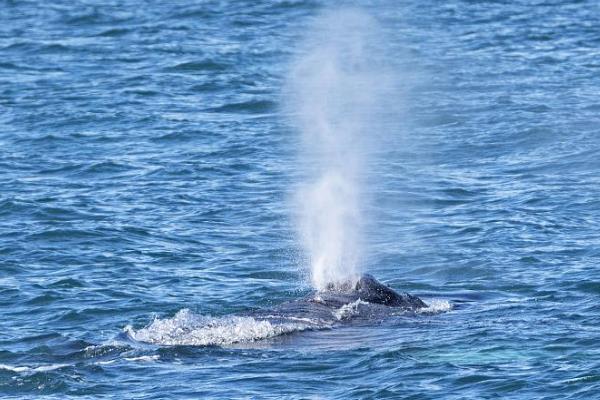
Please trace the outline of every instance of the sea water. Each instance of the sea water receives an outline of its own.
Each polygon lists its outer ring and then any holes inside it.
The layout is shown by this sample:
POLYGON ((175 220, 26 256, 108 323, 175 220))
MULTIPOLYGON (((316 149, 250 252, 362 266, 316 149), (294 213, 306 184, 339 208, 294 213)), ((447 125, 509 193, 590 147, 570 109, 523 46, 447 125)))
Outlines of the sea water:
MULTIPOLYGON (((0 394, 1 398, 420 398, 424 399, 503 398, 592 399, 600 392, 598 341, 600 278, 600 199, 599 6, 596 1, 517 1, 513 2, 429 1, 279 1, 41 2, 3 0, 0 4, 0 394), (431 312, 328 327, 307 319, 274 326, 247 316, 249 311, 301 297, 331 278, 368 272, 397 290, 417 294, 433 308, 431 312)), ((334 311, 344 322, 360 304, 334 311)))

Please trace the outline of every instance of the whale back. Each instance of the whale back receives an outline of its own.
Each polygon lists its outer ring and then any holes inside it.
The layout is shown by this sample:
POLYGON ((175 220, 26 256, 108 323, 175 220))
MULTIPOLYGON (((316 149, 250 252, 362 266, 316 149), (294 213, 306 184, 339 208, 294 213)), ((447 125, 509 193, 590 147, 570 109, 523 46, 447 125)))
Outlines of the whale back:
POLYGON ((420 299, 407 293, 398 293, 388 286, 379 282, 371 274, 363 274, 356 284, 355 289, 358 293, 358 297, 362 300, 370 303, 381 304, 393 307, 399 307, 407 309, 417 309, 427 307, 427 305, 420 299))
POLYGON ((398 293, 388 286, 378 281, 370 274, 364 274, 354 284, 346 282, 340 285, 329 285, 328 289, 324 291, 318 292, 312 297, 312 301, 332 307, 336 308, 354 301, 359 300, 374 304, 378 304, 393 307, 397 307, 409 310, 414 310, 426 307, 428 306, 420 299, 407 293, 398 293))
POLYGON ((404 311, 415 311, 428 306, 422 300, 407 293, 398 293, 388 286, 377 281, 373 276, 365 274, 355 281, 348 281, 341 284, 331 284, 325 290, 314 292, 303 298, 285 302, 271 308, 252 310, 241 315, 249 315, 257 319, 279 324, 292 324, 302 320, 306 327, 330 326, 348 318, 340 317, 339 311, 345 306, 354 304, 356 314, 352 314, 352 319, 371 318, 377 315, 385 315, 389 308, 398 308, 404 311), (356 303, 358 300, 367 304, 356 303))

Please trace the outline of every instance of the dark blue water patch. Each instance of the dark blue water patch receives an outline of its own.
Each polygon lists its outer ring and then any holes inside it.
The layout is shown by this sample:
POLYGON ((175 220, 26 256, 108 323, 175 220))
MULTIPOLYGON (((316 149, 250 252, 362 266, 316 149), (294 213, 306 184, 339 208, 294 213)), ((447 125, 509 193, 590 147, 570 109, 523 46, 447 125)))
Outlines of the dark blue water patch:
POLYGON ((271 101, 259 100, 251 100, 249 101, 240 103, 226 104, 222 106, 212 108, 207 110, 211 112, 226 113, 255 113, 260 114, 271 113, 276 110, 277 104, 271 101))
POLYGON ((132 30, 131 29, 123 28, 109 28, 111 29, 104 30, 101 32, 93 36, 106 37, 119 37, 124 36, 132 32, 132 30))
POLYGON ((229 66, 225 64, 221 64, 210 60, 205 60, 203 61, 190 61, 181 63, 164 69, 165 72, 178 72, 187 73, 202 72, 219 71, 223 71, 228 70, 229 66))

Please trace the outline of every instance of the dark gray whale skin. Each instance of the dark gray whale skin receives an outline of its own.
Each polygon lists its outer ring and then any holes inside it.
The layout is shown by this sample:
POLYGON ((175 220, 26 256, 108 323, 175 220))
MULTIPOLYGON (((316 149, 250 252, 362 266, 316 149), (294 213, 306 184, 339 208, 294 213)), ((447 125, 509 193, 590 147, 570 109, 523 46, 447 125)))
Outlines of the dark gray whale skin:
POLYGON ((338 308, 346 304, 359 300, 369 303, 401 308, 405 310, 415 311, 428 306, 422 300, 415 296, 405 293, 398 293, 388 286, 379 282, 371 274, 363 274, 353 287, 339 289, 337 290, 330 284, 330 290, 319 293, 320 301, 332 307, 338 308))
MULTIPOLYGON (((300 299, 286 302, 272 308, 255 311, 248 314, 255 318, 280 323, 301 319, 313 322, 318 325, 335 323, 340 321, 335 312, 344 306, 360 300, 366 303, 362 305, 364 310, 363 314, 374 315, 387 314, 386 310, 392 311, 396 310, 410 312, 415 312, 428 306, 418 297, 405 293, 398 293, 388 286, 379 282, 371 274, 364 274, 354 283, 347 283, 335 286, 332 284, 325 290, 314 292, 300 299)), ((362 315, 363 319, 369 317, 362 315)))

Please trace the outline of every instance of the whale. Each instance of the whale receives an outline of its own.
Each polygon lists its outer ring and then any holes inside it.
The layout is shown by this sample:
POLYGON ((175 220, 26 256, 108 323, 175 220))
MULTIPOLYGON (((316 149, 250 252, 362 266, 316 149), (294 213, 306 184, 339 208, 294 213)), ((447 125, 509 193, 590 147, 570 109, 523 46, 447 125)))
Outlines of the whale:
POLYGON ((330 326, 337 323, 357 319, 369 319, 374 316, 382 316, 392 314, 417 312, 428 307, 426 303, 418 297, 407 293, 399 293, 386 284, 380 282, 369 274, 363 274, 358 279, 327 285, 325 289, 314 291, 302 298, 285 302, 270 308, 254 310, 245 314, 259 320, 266 320, 272 323, 280 324, 293 321, 304 321, 309 324, 321 326, 330 326))
POLYGON ((259 340, 272 339, 304 331, 313 331, 327 329, 349 324, 366 325, 394 316, 404 316, 431 312, 431 307, 418 297, 407 293, 398 292, 389 286, 378 281, 369 273, 340 282, 332 283, 319 290, 314 290, 304 296, 264 308, 253 308, 237 313, 216 317, 195 314, 187 308, 180 310, 173 318, 157 319, 145 327, 137 330, 129 327, 123 332, 124 338, 156 345, 198 345, 202 346, 239 344, 246 346, 259 340))

